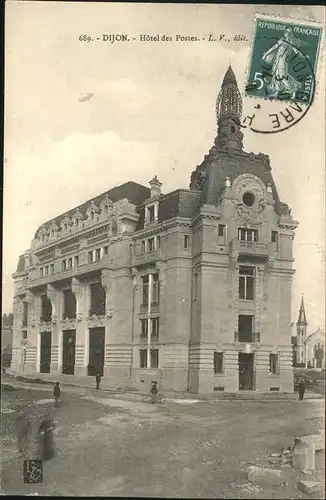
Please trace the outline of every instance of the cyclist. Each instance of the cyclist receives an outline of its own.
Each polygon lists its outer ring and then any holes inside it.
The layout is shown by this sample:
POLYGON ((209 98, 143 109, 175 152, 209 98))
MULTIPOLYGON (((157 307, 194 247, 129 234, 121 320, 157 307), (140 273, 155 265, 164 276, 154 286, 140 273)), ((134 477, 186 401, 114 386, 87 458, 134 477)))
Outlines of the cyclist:
POLYGON ((158 392, 157 383, 156 381, 152 381, 151 390, 150 388, 151 399, 151 403, 154 403, 156 399, 158 392))

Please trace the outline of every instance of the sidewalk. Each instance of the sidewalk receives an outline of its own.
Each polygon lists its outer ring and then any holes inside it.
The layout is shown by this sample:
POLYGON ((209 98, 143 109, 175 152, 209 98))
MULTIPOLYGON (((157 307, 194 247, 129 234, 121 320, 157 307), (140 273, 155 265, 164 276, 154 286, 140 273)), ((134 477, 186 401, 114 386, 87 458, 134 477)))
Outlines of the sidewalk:
MULTIPOLYGON (((53 384, 57 381, 63 386, 84 389, 95 389, 95 385, 93 377, 80 377, 68 375, 64 375, 42 374, 42 376, 37 375, 17 374, 8 371, 5 375, 2 376, 1 383, 18 387, 34 389, 41 389, 47 391, 52 390, 53 384)), ((286 401, 299 399, 297 393, 256 393, 252 391, 242 391, 238 393, 201 394, 179 393, 164 390, 164 395, 171 400, 195 400, 199 402, 218 401, 237 401, 241 400, 260 401, 278 401, 282 400, 286 401)), ((129 386, 117 386, 112 380, 102 379, 101 384, 101 391, 107 392, 116 397, 122 398, 141 399, 144 394, 137 389, 129 386)), ((305 395, 305 400, 323 400, 323 395, 307 391, 305 395)))

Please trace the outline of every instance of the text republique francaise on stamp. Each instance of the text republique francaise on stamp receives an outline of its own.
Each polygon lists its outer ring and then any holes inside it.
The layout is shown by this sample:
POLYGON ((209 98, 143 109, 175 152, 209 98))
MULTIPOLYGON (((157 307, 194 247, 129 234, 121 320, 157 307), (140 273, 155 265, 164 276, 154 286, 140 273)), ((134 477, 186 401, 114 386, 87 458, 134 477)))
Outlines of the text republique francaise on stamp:
POLYGON ((318 60, 322 35, 322 27, 314 23, 259 15, 255 18, 250 60, 246 82, 245 94, 258 100, 253 107, 255 111, 252 115, 247 117, 247 123, 253 131, 264 133, 274 133, 289 128, 302 119, 312 105, 316 88, 316 79, 318 60), (268 110, 269 121, 266 114, 268 110), (268 106, 268 102, 274 104, 268 106))

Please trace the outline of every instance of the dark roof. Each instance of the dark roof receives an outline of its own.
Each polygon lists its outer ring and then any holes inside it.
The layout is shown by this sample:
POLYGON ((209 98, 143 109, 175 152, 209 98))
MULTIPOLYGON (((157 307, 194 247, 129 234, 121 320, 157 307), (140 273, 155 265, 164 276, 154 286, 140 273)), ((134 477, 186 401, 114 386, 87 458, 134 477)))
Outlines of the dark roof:
POLYGON ((272 187, 273 197, 275 201, 275 210, 280 216, 287 209, 287 205, 281 202, 273 179, 269 162, 269 156, 260 154, 247 153, 243 151, 239 151, 230 158, 228 152, 222 151, 217 151, 217 147, 213 146, 201 165, 192 173, 191 180, 190 189, 199 189, 198 182, 201 173, 205 173, 205 178, 202 183, 202 189, 205 203, 216 204, 218 198, 223 191, 225 186, 225 180, 228 176, 232 182, 240 175, 245 173, 254 175, 260 178, 265 185, 270 183, 272 187))
POLYGON ((237 83, 235 75, 232 69, 231 65, 229 65, 228 69, 225 74, 222 84, 222 87, 228 84, 232 83, 236 85, 237 87, 237 83))
POLYGON ((174 217, 180 217, 191 218, 195 213, 200 203, 201 197, 201 193, 194 191, 179 189, 163 196, 160 200, 158 215, 158 221, 161 222, 165 221, 174 217))
POLYGON ((97 205, 99 205, 103 198, 106 196, 114 202, 118 201, 125 198, 131 203, 137 206, 143 203, 146 199, 150 197, 150 188, 144 186, 132 181, 130 181, 119 186, 113 188, 103 193, 68 211, 42 224, 37 230, 35 234, 35 238, 42 226, 51 224, 53 222, 59 226, 63 218, 67 216, 70 217, 74 214, 77 208, 84 216, 89 205, 93 201, 97 205))
MULTIPOLYGON (((202 194, 200 191, 194 191, 182 189, 179 189, 161 196, 159 200, 158 221, 160 223, 175 217, 191 218, 196 212, 201 202, 202 194)), ((143 205, 138 211, 140 215, 136 230, 136 231, 144 229, 145 215, 145 210, 143 205)))
POLYGON ((25 267, 25 260, 24 256, 20 256, 19 258, 17 267, 16 272, 20 272, 24 271, 25 267))

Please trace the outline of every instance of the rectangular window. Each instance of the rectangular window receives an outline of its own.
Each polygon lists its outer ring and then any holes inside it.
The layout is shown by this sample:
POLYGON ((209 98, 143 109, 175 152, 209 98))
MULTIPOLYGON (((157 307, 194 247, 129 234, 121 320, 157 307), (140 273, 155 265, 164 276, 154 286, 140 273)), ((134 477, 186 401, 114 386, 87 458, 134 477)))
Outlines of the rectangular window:
POLYGON ((246 266, 239 266, 239 298, 247 300, 254 300, 254 268, 246 266))
POLYGON ((40 268, 40 276, 43 277, 44 275, 44 268, 40 268))
POLYGON ((50 269, 50 273, 53 274, 54 274, 54 264, 51 264, 50 269))
POLYGON ((151 336, 159 338, 159 318, 157 317, 155 318, 151 318, 151 336))
MULTIPOLYGON (((23 331, 22 337, 23 339, 27 339, 27 330, 23 331)), ((26 362, 25 356, 24 358, 24 362, 26 362)))
POLYGON ((147 337, 148 333, 148 320, 146 319, 141 319, 141 336, 143 337, 147 337))
POLYGON ((254 338, 253 332, 254 324, 254 316, 250 315, 239 315, 238 318, 238 341, 241 342, 253 342, 254 338))
POLYGON ((156 239, 156 248, 160 248, 160 236, 157 236, 156 239))
POLYGON ((66 260, 63 260, 62 263, 62 271, 66 271, 67 267, 66 262, 66 260))
POLYGON ((76 298, 71 289, 65 289, 67 290, 63 290, 63 319, 68 318, 76 318, 76 298))
POLYGON ((154 222, 155 218, 155 210, 154 205, 152 206, 147 208, 148 220, 150 222, 154 222))
POLYGON ((147 240, 147 251, 149 252, 153 252, 155 248, 155 242, 154 238, 151 238, 147 240))
POLYGON ((224 237, 225 233, 225 225, 221 224, 219 224, 218 227, 218 236, 220 237, 224 237))
POLYGON ((95 260, 98 261, 101 259, 101 249, 96 249, 95 252, 95 260))
POLYGON ((28 304, 27 302, 23 302, 23 327, 26 327, 28 323, 28 304))
POLYGON ((89 288, 90 296, 90 305, 89 316, 96 315, 102 316, 105 315, 106 301, 106 293, 100 281, 95 283, 91 283, 89 288))
POLYGON ((258 230, 255 229, 239 228, 238 233, 238 239, 242 241, 255 242, 259 241, 258 240, 258 230))
POLYGON ((142 305, 148 305, 149 289, 149 275, 142 277, 142 305))
POLYGON ((269 355, 270 373, 273 374, 277 374, 278 372, 278 355, 276 354, 271 354, 269 355))
POLYGON ((72 269, 72 265, 73 261, 72 258, 69 258, 68 261, 68 269, 72 269))
POLYGON ((189 247, 189 235, 184 235, 184 249, 188 249, 189 247))
POLYGON ((159 350, 157 349, 152 349, 150 352, 150 367, 153 368, 158 368, 159 366, 159 350))
POLYGON ((146 245, 145 241, 141 241, 141 247, 140 245, 141 250, 141 253, 142 255, 145 254, 146 249, 146 245))
POLYGON ((214 372, 215 374, 222 373, 223 371, 223 352, 214 352, 214 372))
POLYGON ((278 245, 278 232, 276 231, 272 231, 271 234, 271 241, 276 244, 276 248, 278 245))
POLYGON ((75 256, 74 259, 74 267, 77 267, 79 264, 79 256, 75 256))
POLYGON ((94 252, 90 251, 88 253, 88 263, 92 263, 93 261, 93 253, 94 252))
POLYGON ((52 305, 47 295, 41 295, 41 321, 47 322, 51 321, 52 313, 52 305))
POLYGON ((108 253, 108 246, 105 246, 104 249, 104 255, 107 255, 108 253))
POLYGON ((142 349, 139 351, 140 357, 140 368, 147 368, 147 349, 142 349))
POLYGON ((160 294, 160 290, 159 275, 160 274, 156 273, 152 275, 153 282, 152 297, 152 303, 155 304, 159 304, 160 294))

